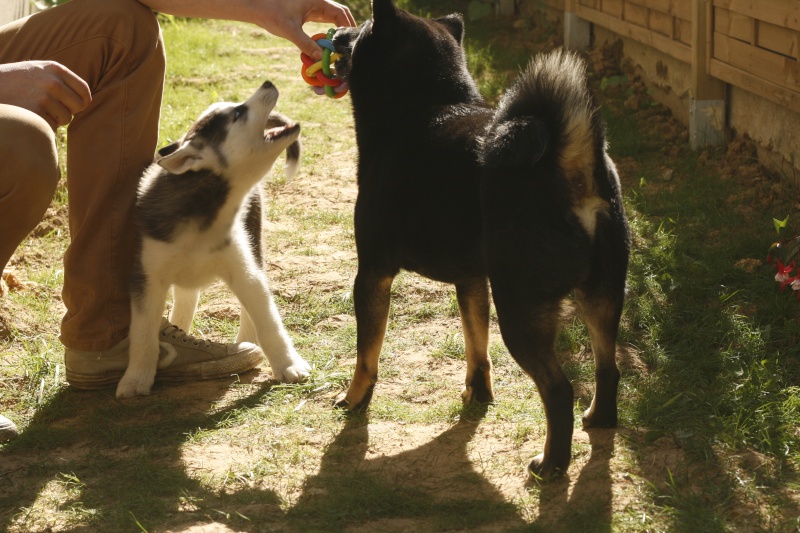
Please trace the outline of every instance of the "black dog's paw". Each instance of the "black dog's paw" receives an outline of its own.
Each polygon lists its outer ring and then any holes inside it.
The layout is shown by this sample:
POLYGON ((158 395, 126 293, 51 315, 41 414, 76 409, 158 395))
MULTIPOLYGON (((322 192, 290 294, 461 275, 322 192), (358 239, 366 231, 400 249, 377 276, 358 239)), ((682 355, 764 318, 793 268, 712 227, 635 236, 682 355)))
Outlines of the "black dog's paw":
POLYGON ((372 397, 374 388, 374 384, 366 389, 360 400, 357 399, 352 388, 345 393, 343 393, 334 401, 334 408, 346 410, 350 412, 360 412, 364 410, 368 407, 372 397))
POLYGON ((585 411, 582 419, 582 423, 584 430, 606 428, 615 428, 618 424, 618 418, 616 408, 603 411, 599 409, 591 410, 591 408, 585 411))
POLYGON ((539 454, 532 460, 527 469, 529 477, 529 481, 539 483, 563 477, 566 475, 568 464, 561 466, 556 465, 551 461, 545 459, 544 454, 539 454))

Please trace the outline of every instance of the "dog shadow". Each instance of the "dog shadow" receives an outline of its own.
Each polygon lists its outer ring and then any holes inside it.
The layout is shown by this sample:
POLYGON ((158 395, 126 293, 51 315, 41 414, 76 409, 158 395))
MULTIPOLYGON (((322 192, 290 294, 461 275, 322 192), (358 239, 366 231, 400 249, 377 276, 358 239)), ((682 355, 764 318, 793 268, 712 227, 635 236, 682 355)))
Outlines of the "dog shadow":
MULTIPOLYGON (((237 380, 233 378, 194 383, 183 386, 154 386, 154 395, 123 403, 115 399, 113 390, 89 392, 63 388, 41 406, 23 432, 0 451, 0 531, 8 531, 21 521, 48 530, 52 520, 63 520, 65 515, 34 517, 36 502, 42 498, 57 499, 59 509, 78 518, 79 523, 90 524, 70 531, 105 531, 114 524, 130 524, 130 531, 152 524, 152 518, 167 515, 183 515, 180 519, 192 520, 191 501, 203 502, 203 507, 224 508, 224 500, 190 475, 182 456, 183 447, 194 433, 223 427, 233 412, 257 406, 275 383, 270 381, 261 383, 256 391, 226 403, 222 409, 213 409, 214 405, 228 395, 237 380), (116 494, 128 494, 132 491, 139 491, 139 500, 126 496, 125 501, 134 503, 121 509, 116 494)), ((264 506, 272 506, 280 512, 280 497, 272 491, 260 491, 259 500, 264 506)), ((252 381, 256 373, 250 372, 237 378, 242 382, 252 381)), ((204 515, 196 514, 196 521, 208 520, 204 515)))
POLYGON ((324 450, 318 473, 308 478, 302 489, 302 495, 286 516, 290 524, 306 524, 312 519, 319 530, 342 530, 346 525, 340 509, 347 508, 346 519, 370 530, 413 531, 468 530, 490 525, 495 531, 499 526, 504 531, 524 529, 526 524, 515 507, 479 472, 475 470, 468 453, 468 448, 486 412, 484 407, 477 414, 473 408, 463 411, 459 421, 424 444, 395 454, 384 454, 378 441, 387 436, 394 442, 402 438, 402 429, 395 428, 382 432, 381 437, 369 436, 380 423, 370 423, 368 414, 349 415, 341 430, 324 450))
MULTIPOLYGON (((168 515, 183 524, 209 522, 205 512, 192 510, 192 502, 202 502, 202 509, 229 510, 232 518, 216 517, 235 526, 238 504, 207 486, 188 469, 182 452, 191 435, 225 426, 235 411, 257 407, 275 384, 263 381, 241 398, 228 400, 234 380, 216 380, 187 386, 158 388, 155 395, 132 402, 116 402, 113 390, 88 393, 64 388, 42 405, 21 435, 0 451, 0 530, 10 530, 21 522, 47 528, 47 517, 31 517, 40 498, 56 498, 60 509, 84 516, 77 531, 102 531, 113 524, 150 525, 168 515), (114 495, 140 491, 138 502, 126 496, 123 509, 114 495)), ((269 489, 249 487, 236 491, 236 502, 247 501, 262 525, 288 526, 288 530, 342 530, 355 524, 374 530, 401 531, 475 530, 531 531, 538 530, 578 531, 589 522, 595 531, 609 531, 612 516, 609 462, 614 452, 614 430, 590 431, 591 454, 574 484, 566 478, 547 482, 530 490, 539 492, 538 518, 532 523, 520 514, 520 508, 486 478, 470 455, 470 446, 486 413, 486 408, 464 407, 458 422, 412 449, 402 442, 402 428, 380 422, 370 422, 368 414, 347 415, 340 430, 322 452, 317 473, 306 477, 296 501, 287 512, 281 495, 269 489)), ((481 463, 491 470, 490 460, 481 463)))
POLYGON ((591 429, 588 433, 591 450, 588 461, 581 467, 574 482, 568 477, 557 478, 540 484, 534 480, 528 480, 529 490, 539 493, 539 515, 531 527, 540 527, 545 530, 584 532, 588 530, 596 532, 612 531, 613 503, 611 468, 610 463, 614 453, 617 429, 591 429))

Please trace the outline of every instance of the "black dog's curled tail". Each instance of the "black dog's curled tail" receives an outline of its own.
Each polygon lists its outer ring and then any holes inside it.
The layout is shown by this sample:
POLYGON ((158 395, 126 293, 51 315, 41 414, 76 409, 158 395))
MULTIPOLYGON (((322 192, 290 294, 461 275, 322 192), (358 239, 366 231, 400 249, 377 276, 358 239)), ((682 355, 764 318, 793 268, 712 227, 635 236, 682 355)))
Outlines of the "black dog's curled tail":
POLYGON ((552 189, 551 200, 555 201, 556 196, 566 203, 589 235, 594 235, 597 217, 609 213, 614 187, 608 176, 596 182, 596 169, 604 169, 607 165, 605 134, 603 123, 588 87, 585 63, 575 53, 559 50, 535 57, 502 99, 480 142, 479 156, 490 181, 504 175, 506 179, 532 180, 543 186, 546 181, 552 189))
POLYGON ((505 166, 531 166, 547 154, 557 154, 561 168, 571 171, 590 170, 594 167, 596 142, 603 137, 602 128, 596 116, 597 110, 587 86, 585 63, 575 53, 559 50, 535 57, 504 96, 482 141, 481 159, 486 167, 505 166))

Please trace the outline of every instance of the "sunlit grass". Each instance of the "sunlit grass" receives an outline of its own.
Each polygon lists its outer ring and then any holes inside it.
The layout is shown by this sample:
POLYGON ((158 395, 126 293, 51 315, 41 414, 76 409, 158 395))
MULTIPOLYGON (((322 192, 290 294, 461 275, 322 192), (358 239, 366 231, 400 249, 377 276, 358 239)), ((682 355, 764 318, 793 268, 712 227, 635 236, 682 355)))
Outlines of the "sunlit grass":
MULTIPOLYGON (((355 155, 349 102, 316 98, 299 79, 297 52, 285 42, 243 24, 178 20, 163 23, 169 57, 159 144, 175 140, 211 101, 244 99, 268 76, 281 90, 278 108, 302 123, 305 152, 298 178, 286 185, 278 168, 267 186, 265 248, 278 308, 298 349, 314 368, 307 383, 289 386, 239 379, 202 399, 179 397, 177 385, 131 403, 115 402, 112 391, 82 394, 66 388, 58 327, 63 309, 57 295, 63 279, 61 260, 68 241, 66 227, 25 242, 24 261, 15 266, 40 288, 9 294, 5 306, 26 318, 0 345, 0 406, 24 428, 22 439, 3 447, 15 485, 0 491, 0 522, 12 531, 82 530, 135 531, 213 519, 234 528, 293 531, 361 529, 453 529, 542 530, 699 531, 736 530, 730 509, 753 506, 766 511, 748 523, 777 531, 797 524, 779 513, 798 509, 796 471, 800 456, 800 328, 797 301, 777 290, 768 267, 748 272, 737 266, 741 260, 761 260, 774 236, 770 218, 792 212, 793 193, 774 201, 767 212, 740 210, 732 200, 742 183, 720 177, 716 167, 724 151, 662 153, 660 138, 619 105, 604 108, 612 154, 617 160, 636 159, 636 175, 621 175, 634 241, 620 341, 622 377, 619 406, 622 427, 613 439, 614 463, 599 474, 574 470, 571 488, 589 474, 609 477, 598 495, 570 495, 557 484, 501 493, 497 487, 522 486, 524 468, 541 446, 546 425, 539 393, 502 344, 493 312, 490 345, 496 400, 491 406, 462 406, 464 342, 454 288, 402 272, 394 282, 390 319, 371 410, 351 415, 330 408, 336 396, 347 388, 355 363, 356 328, 351 285, 355 269, 352 208, 291 203, 288 193, 312 196, 303 185, 337 176, 340 162, 355 155), (454 477, 433 491, 402 474, 431 458, 437 448, 464 424, 475 424, 478 435, 461 436, 454 477), (438 495, 464 485, 479 499, 438 495), (565 509, 562 521, 541 522, 543 512, 565 509), (379 446, 387 434, 395 438, 391 453, 379 446), (763 461, 751 469, 740 460, 747 455, 763 461), (612 514, 608 506, 625 500, 623 511, 612 514), (416 430, 432 435, 414 441, 416 430), (416 444, 400 450, 404 438, 416 444), (509 519, 508 528, 492 524, 509 519)), ((594 368, 587 330, 568 304, 556 348, 576 389, 574 462, 587 465, 600 450, 579 427, 593 390, 594 368)), ((487 99, 494 100, 536 43, 513 47, 488 20, 485 26, 468 26, 468 60, 487 99)), ((203 296, 195 330, 216 339, 234 338, 238 325, 238 304, 213 307, 231 295, 216 285, 203 296)), ((347 175, 319 195, 335 198, 356 176, 347 175)), ((66 205, 66 190, 61 187, 53 205, 66 205)))

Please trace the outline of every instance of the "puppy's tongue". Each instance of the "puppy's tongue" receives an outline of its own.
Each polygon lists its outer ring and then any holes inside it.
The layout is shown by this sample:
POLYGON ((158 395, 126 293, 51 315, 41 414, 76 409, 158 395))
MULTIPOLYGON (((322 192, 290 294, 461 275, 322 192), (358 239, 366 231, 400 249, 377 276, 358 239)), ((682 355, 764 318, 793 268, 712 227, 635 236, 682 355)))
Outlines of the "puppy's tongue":
POLYGON ((271 141, 276 139, 280 137, 296 127, 297 125, 293 124, 288 126, 283 126, 271 128, 266 130, 264 134, 264 141, 271 141))

